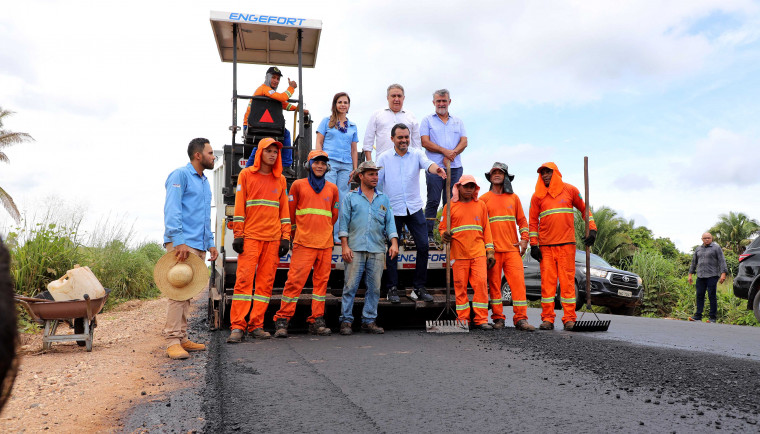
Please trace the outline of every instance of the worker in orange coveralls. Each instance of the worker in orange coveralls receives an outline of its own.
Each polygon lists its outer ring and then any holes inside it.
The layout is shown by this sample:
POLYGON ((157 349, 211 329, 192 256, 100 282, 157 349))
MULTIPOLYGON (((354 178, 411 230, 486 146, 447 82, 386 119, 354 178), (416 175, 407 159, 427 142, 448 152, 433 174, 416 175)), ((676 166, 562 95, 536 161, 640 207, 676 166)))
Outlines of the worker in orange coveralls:
MULTIPOLYGON (((572 330, 576 321, 575 304, 575 254, 576 250, 573 206, 584 214, 586 206, 577 188, 562 181, 562 176, 555 163, 549 162, 540 166, 537 171, 539 174, 534 194, 531 199, 529 215, 529 233, 531 248, 530 255, 540 263, 541 285, 542 299, 541 330, 553 330, 555 317, 554 306, 558 279, 560 288, 560 299, 564 313, 562 319, 565 330, 572 330)), ((592 246, 595 241, 597 228, 589 211, 590 228, 589 235, 584 240, 585 246, 592 246)))
POLYGON ((288 253, 291 227, 287 196, 286 181, 282 174, 280 151, 283 145, 271 138, 265 138, 260 141, 253 166, 244 169, 239 173, 232 227, 235 239, 232 244, 233 250, 239 254, 237 262, 237 277, 234 289, 230 314, 232 330, 227 343, 241 343, 246 329, 254 338, 267 339, 272 336, 263 330, 264 315, 270 299, 279 258, 288 253), (256 292, 252 295, 254 274, 256 278, 256 292), (247 323, 245 319, 250 309, 250 318, 247 323))
POLYGON ((338 218, 339 202, 338 186, 325 180, 324 176, 328 169, 328 154, 322 150, 312 150, 308 156, 309 172, 307 178, 297 180, 292 184, 289 194, 289 204, 290 216, 295 234, 288 278, 283 291, 280 308, 274 317, 276 331, 274 337, 287 338, 287 326, 295 311, 297 301, 313 267, 312 315, 307 319, 310 334, 328 336, 332 333, 325 323, 324 316, 325 299, 331 267, 331 259, 333 247, 333 227, 338 218))
POLYGON ((497 161, 485 176, 491 184, 491 189, 480 198, 487 206, 490 226, 494 244, 496 265, 488 270, 489 296, 494 329, 504 329, 506 317, 503 312, 501 286, 503 272, 511 292, 513 311, 513 322, 517 330, 528 331, 535 331, 535 327, 529 324, 527 318, 527 302, 522 259, 528 244, 528 224, 518 195, 514 193, 511 183, 515 176, 508 173, 508 165, 497 161), (518 228, 520 237, 518 242, 518 228))
POLYGON ((495 265, 494 249, 486 205, 483 201, 478 201, 479 187, 472 175, 462 175, 453 190, 452 203, 445 205, 439 227, 443 242, 451 243, 450 255, 452 259, 457 316, 460 321, 470 321, 470 305, 467 293, 468 280, 474 292, 472 303, 474 314, 474 327, 483 330, 493 330, 492 325, 488 324, 488 306, 487 269, 495 265), (451 231, 446 228, 447 206, 451 206, 451 231))

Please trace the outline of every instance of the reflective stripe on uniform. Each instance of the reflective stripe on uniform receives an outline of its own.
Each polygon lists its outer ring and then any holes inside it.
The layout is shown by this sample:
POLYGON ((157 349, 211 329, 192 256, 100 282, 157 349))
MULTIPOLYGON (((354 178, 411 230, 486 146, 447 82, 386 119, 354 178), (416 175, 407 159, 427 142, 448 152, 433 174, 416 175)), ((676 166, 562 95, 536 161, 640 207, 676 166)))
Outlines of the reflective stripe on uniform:
POLYGON ((576 303, 576 298, 564 298, 560 297, 560 299, 561 303, 565 303, 567 304, 574 303, 572 304, 576 303))
POLYGON ((284 302, 291 303, 297 302, 297 301, 299 297, 288 297, 283 295, 280 299, 284 302))
POLYGON ((516 220, 515 216, 511 215, 500 215, 502 216, 497 216, 489 217, 489 222, 491 223, 495 222, 510 221, 516 221, 516 220))
POLYGON ((500 299, 497 299, 493 300, 489 300, 489 304, 494 305, 500 305, 502 304, 502 300, 500 299))
POLYGON ((519 232, 522 233, 528 232, 529 231, 528 228, 523 227, 521 228, 520 228, 519 232))
POLYGON ((549 215, 555 214, 568 213, 573 214, 574 212, 572 207, 567 208, 565 207, 559 207, 561 208, 557 208, 549 209, 544 211, 539 214, 539 218, 542 218, 549 215))
POLYGON ((477 225, 463 225, 453 228, 452 228, 451 232, 453 233, 462 232, 460 231, 474 230, 482 232, 483 230, 481 226, 477 225))
POLYGON ((233 216, 233 222, 244 222, 245 220, 245 218, 241 216, 233 216))
POLYGON ((457 304, 456 306, 456 310, 462 310, 469 309, 469 303, 465 304, 461 304, 463 305, 457 304))
POLYGON ((232 299, 234 302, 235 300, 242 301, 251 301, 252 297, 251 295, 239 294, 233 294, 232 299))
POLYGON ((290 219, 288 218, 282 218, 281 220, 280 218, 281 224, 290 224, 290 219))
POLYGON ((264 302, 265 303, 269 303, 270 299, 270 297, 267 297, 258 295, 254 295, 253 298, 254 301, 264 302))
POLYGON ((472 304, 473 308, 477 308, 488 309, 488 304, 486 303, 474 302, 473 300, 472 304))
POLYGON ((292 97, 292 93, 288 90, 284 90, 286 91, 284 92, 288 97, 288 98, 292 97))
POLYGON ((528 304, 527 300, 523 301, 519 301, 513 300, 512 304, 514 305, 512 306, 527 306, 528 304))
POLYGON ((543 298, 542 296, 541 301, 541 303, 554 303, 554 298, 543 298))
POLYGON ((494 245, 491 243, 486 243, 485 246, 486 249, 494 249, 494 245))
POLYGON ((538 236, 538 232, 529 232, 529 236, 532 237, 536 237, 538 236))
POLYGON ((298 216, 303 215, 320 215, 328 217, 332 217, 332 212, 328 210, 313 208, 303 208, 305 209, 300 209, 296 210, 295 214, 298 216))
POLYGON ((277 201, 262 199, 254 199, 252 200, 247 200, 246 203, 246 207, 253 206, 267 206, 279 208, 279 202, 277 201))
POLYGON ((323 302, 326 300, 326 296, 320 295, 312 294, 312 299, 315 301, 323 302))
POLYGON ((289 111, 293 111, 295 106, 293 104, 289 103, 288 103, 285 108, 285 110, 289 111))

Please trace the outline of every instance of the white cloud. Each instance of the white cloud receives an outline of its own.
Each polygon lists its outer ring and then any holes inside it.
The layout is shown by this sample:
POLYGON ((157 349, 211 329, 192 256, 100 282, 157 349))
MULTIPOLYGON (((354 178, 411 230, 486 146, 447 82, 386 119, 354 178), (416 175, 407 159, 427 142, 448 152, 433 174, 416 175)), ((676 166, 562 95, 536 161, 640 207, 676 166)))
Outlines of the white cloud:
POLYGON ((758 168, 760 168, 760 137, 752 137, 740 134, 720 128, 714 128, 709 132, 708 137, 696 143, 694 151, 690 156, 690 162, 681 170, 681 176, 683 180, 698 186, 721 185, 731 184, 742 187, 750 185, 760 184, 760 177, 758 177, 758 168))
POLYGON ((619 189, 625 191, 644 190, 652 188, 654 185, 650 178, 646 175, 636 174, 625 174, 614 179, 613 185, 619 189))

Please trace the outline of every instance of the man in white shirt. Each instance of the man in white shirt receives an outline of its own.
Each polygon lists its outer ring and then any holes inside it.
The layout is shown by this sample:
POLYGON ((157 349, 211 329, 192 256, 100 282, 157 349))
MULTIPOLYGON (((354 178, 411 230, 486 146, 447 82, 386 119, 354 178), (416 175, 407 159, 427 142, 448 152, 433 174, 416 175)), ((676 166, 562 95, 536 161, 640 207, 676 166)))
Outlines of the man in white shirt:
MULTIPOLYGON (((420 193, 419 170, 425 170, 446 179, 446 171, 429 160, 422 149, 409 148, 410 136, 410 129, 400 122, 391 128, 391 138, 394 148, 378 156, 377 166, 382 166, 378 174, 379 178, 377 188, 389 197, 397 230, 400 234, 405 223, 416 244, 416 263, 413 283, 414 289, 410 298, 432 303, 433 298, 425 289, 429 248, 427 236, 427 226, 422 207, 423 203, 420 193)), ((399 303, 398 286, 397 257, 387 256, 388 298, 391 303, 399 303)))
POLYGON ((366 129, 362 148, 364 152, 366 160, 372 160, 371 155, 373 147, 375 148, 375 161, 386 151, 393 149, 394 144, 391 140, 391 130, 394 125, 401 123, 405 124, 410 130, 411 147, 421 149, 421 141, 420 137, 419 124, 414 115, 410 112, 403 110, 403 104, 405 96, 403 87, 399 84, 391 84, 387 89, 387 93, 388 107, 378 110, 372 114, 366 129))

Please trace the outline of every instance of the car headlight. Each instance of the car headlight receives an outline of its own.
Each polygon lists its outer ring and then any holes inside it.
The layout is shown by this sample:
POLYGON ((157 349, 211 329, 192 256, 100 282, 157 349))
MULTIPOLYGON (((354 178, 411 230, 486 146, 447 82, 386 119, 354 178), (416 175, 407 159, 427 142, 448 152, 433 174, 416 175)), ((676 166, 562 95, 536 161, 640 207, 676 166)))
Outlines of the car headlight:
POLYGON ((636 276, 637 281, 638 285, 642 285, 643 281, 641 277, 636 276))
POLYGON ((604 278, 607 276, 608 272, 605 270, 600 269, 592 267, 590 269, 590 275, 596 277, 604 278))

